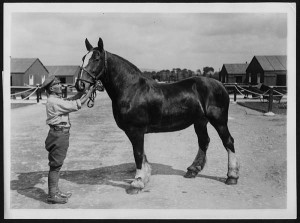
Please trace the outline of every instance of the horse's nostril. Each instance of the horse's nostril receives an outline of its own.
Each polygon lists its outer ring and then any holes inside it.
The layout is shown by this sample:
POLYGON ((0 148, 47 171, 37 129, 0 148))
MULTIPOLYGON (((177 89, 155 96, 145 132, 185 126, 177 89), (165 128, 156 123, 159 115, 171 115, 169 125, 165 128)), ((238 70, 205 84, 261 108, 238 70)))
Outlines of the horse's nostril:
POLYGON ((81 81, 80 84, 80 90, 84 90, 85 88, 85 83, 81 81))
POLYGON ((79 90, 80 92, 84 90, 85 85, 84 82, 83 82, 79 80, 77 80, 75 84, 75 86, 78 92, 79 90))

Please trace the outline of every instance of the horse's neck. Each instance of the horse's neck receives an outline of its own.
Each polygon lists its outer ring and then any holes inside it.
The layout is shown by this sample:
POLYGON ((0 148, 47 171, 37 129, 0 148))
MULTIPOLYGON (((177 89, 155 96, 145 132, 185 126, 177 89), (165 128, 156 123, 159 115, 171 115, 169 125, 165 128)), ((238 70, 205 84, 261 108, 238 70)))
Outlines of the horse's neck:
POLYGON ((139 78, 141 77, 140 72, 134 65, 122 58, 113 54, 109 53, 107 53, 107 70, 105 75, 104 76, 102 81, 105 88, 112 101, 116 100, 121 96, 125 89, 129 87, 135 83, 138 82, 139 78))

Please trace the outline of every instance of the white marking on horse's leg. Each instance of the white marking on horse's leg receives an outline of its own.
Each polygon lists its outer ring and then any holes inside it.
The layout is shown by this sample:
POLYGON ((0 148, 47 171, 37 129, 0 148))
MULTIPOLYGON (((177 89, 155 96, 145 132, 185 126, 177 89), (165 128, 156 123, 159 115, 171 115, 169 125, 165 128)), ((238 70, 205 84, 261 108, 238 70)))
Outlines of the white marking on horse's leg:
POLYGON ((144 180, 146 178, 150 178, 151 172, 151 167, 147 160, 146 155, 144 155, 143 158, 142 169, 136 169, 136 172, 135 179, 140 177, 141 178, 144 180))
POLYGON ((239 177, 239 169, 240 167, 235 153, 234 153, 229 149, 227 149, 228 155, 228 171, 227 175, 229 178, 233 178, 238 179, 239 177))
POLYGON ((144 155, 143 160, 142 169, 144 170, 145 176, 144 183, 148 183, 150 179, 152 169, 151 166, 148 162, 146 155, 144 155))
POLYGON ((145 172, 143 166, 142 169, 136 169, 136 172, 135 179, 139 178, 144 179, 145 177, 145 172))
POLYGON ((130 184, 134 187, 140 188, 144 188, 145 184, 149 182, 151 174, 151 167, 147 160, 145 154, 143 158, 142 169, 136 169, 136 171, 135 180, 130 184))

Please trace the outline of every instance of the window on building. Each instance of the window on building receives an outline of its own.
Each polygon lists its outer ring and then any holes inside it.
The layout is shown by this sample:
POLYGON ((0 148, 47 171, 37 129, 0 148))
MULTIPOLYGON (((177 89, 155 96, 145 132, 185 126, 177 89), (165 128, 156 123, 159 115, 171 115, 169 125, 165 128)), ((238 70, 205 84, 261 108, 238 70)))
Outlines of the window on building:
POLYGON ((30 74, 29 77, 29 85, 33 85, 34 83, 34 75, 30 74))
POLYGON ((236 83, 242 83, 242 76, 236 76, 236 83))
POLYGON ((286 75, 277 75, 276 84, 278 86, 286 86, 286 75))
POLYGON ((258 84, 261 83, 261 74, 259 73, 257 73, 257 82, 258 84))
POLYGON ((61 77, 59 78, 61 83, 64 84, 66 83, 66 77, 61 77))

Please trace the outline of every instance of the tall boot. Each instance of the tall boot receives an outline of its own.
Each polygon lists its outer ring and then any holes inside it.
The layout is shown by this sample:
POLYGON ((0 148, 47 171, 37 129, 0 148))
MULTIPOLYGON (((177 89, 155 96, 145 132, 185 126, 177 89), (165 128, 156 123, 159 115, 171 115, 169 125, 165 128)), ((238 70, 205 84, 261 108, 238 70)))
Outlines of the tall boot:
POLYGON ((58 173, 60 173, 56 170, 50 167, 49 173, 48 176, 48 191, 49 189, 47 200, 48 203, 56 204, 62 204, 67 203, 68 199, 62 197, 57 194, 57 187, 58 173))
POLYGON ((56 193, 63 198, 70 198, 72 195, 72 193, 68 192, 62 192, 59 188, 58 184, 60 176, 60 171, 58 171, 56 185, 56 193))

